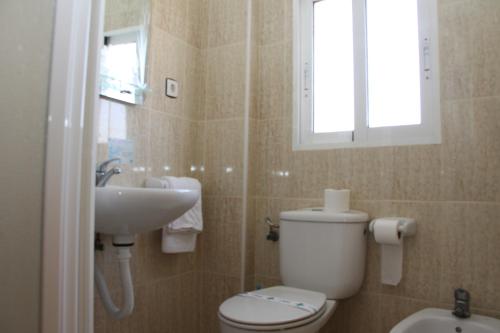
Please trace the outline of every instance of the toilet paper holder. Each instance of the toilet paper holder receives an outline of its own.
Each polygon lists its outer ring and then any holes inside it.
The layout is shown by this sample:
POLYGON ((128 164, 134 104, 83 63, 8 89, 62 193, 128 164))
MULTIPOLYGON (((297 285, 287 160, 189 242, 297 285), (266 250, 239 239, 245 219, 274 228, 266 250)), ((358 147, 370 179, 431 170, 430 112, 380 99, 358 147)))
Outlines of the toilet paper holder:
MULTIPOLYGON (((416 220, 411 218, 401 217, 392 217, 390 218, 384 218, 385 220, 390 219, 399 221, 398 222, 398 231, 401 235, 401 237, 405 237, 412 236, 416 234, 416 220)), ((373 233, 374 231, 374 226, 377 220, 378 219, 375 219, 370 222, 369 227, 369 231, 373 233)))

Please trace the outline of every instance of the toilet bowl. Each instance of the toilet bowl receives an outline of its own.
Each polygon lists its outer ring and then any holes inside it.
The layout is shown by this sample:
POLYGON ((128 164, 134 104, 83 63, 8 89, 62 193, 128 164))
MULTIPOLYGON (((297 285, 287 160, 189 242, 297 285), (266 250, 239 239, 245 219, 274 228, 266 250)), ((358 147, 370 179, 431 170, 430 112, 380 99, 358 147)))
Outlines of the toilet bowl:
POLYGON ((331 300, 327 300, 325 294, 300 289, 282 286, 276 286, 237 295, 226 300, 219 308, 219 318, 222 333, 280 332, 291 333, 316 333, 325 324, 335 311, 338 302, 331 300))
POLYGON ((236 295, 223 302, 219 308, 220 332, 227 333, 275 332, 296 333, 317 333, 334 313, 338 300, 350 297, 358 292, 363 281, 365 264, 368 214, 358 211, 330 212, 315 208, 296 211, 282 212, 280 216, 280 272, 284 285, 262 289, 236 295))

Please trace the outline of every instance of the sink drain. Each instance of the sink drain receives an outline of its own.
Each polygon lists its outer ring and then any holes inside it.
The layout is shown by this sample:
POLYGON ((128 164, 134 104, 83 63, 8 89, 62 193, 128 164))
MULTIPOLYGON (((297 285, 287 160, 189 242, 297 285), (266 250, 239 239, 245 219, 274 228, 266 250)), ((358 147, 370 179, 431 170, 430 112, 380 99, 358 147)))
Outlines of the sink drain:
POLYGON ((462 328, 460 327, 456 327, 455 330, 455 332, 460 333, 462 332, 462 328))

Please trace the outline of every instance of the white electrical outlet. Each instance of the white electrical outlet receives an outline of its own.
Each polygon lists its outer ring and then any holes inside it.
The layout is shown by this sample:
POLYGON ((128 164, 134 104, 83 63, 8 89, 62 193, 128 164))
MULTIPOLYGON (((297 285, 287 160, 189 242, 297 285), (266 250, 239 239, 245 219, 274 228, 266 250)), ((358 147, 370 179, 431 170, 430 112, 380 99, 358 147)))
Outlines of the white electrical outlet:
POLYGON ((178 97, 179 89, 178 83, 177 81, 173 79, 167 78, 166 81, 166 96, 173 98, 177 98, 178 97))

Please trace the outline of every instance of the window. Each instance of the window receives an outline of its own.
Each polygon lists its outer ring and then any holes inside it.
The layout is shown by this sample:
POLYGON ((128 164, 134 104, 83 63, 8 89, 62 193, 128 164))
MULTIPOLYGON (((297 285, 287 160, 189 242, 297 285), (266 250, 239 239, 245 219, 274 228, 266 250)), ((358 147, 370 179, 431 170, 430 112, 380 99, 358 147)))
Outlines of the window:
POLYGON ((143 92, 145 87, 144 78, 145 54, 145 39, 143 27, 131 27, 123 29, 107 32, 104 35, 104 44, 101 53, 101 70, 100 74, 101 80, 100 95, 134 104, 142 104, 143 100, 143 92))
POLYGON ((342 147, 357 147, 440 143, 439 69, 438 64, 436 0, 294 0, 294 149, 318 149, 342 147))

